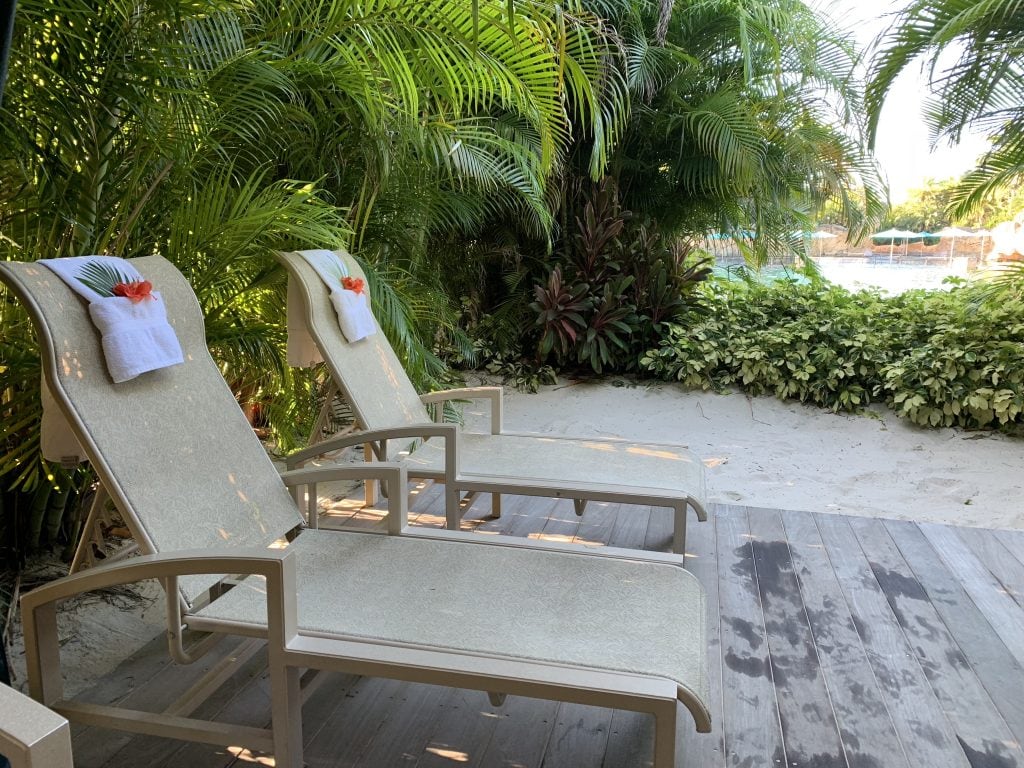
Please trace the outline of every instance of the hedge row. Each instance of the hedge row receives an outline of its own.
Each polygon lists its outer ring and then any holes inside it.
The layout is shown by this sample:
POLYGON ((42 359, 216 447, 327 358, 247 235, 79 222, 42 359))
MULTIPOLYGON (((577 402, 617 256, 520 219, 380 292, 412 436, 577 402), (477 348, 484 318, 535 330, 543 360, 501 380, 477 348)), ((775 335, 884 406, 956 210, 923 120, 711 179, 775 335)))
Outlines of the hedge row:
POLYGON ((963 287, 947 292, 914 291, 893 298, 867 291, 852 293, 842 288, 778 283, 763 285, 718 281, 706 285, 711 312, 693 327, 670 326, 658 347, 645 352, 640 366, 657 377, 711 390, 738 386, 754 394, 770 394, 816 404, 837 411, 853 411, 872 402, 883 402, 918 425, 984 427, 1024 422, 1024 303, 1015 298, 983 302, 963 287))

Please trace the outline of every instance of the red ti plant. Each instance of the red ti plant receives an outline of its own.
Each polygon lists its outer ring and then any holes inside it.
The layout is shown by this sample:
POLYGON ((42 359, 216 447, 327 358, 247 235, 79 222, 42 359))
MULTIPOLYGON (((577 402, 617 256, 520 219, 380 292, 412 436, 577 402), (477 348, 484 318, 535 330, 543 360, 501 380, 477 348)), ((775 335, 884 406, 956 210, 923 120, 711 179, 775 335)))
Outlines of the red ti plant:
POLYGON ((587 296, 588 286, 584 283, 579 283, 569 286, 563 280, 560 266, 556 266, 551 272, 546 285, 534 285, 535 301, 529 305, 538 315, 538 323, 542 328, 542 334, 539 346, 541 357, 546 356, 552 349, 556 349, 559 359, 565 359, 575 343, 580 332, 586 328, 585 313, 591 308, 592 300, 587 296))

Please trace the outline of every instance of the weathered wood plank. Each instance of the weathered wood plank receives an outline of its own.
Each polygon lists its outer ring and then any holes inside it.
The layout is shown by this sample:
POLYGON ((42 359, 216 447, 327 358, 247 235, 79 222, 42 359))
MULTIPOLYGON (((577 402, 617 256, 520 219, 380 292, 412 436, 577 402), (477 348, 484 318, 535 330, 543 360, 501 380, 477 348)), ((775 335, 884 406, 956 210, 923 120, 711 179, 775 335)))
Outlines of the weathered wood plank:
POLYGON ((748 519, 752 536, 753 556, 779 712, 787 765, 813 765, 819 768, 848 768, 835 716, 819 663, 817 650, 811 632, 782 521, 777 511, 764 509, 748 509, 748 519))
POLYGON ((452 689, 429 685, 411 684, 405 686, 392 703, 392 710, 381 728, 377 730, 369 747, 359 758, 359 765, 366 767, 412 765, 423 753, 440 712, 452 694, 452 689))
POLYGON ((854 622, 811 513, 784 511, 782 517, 811 632, 814 639, 850 768, 905 768, 908 764, 854 622))
MULTIPOLYGON (((468 766, 479 766, 503 711, 513 700, 508 698, 505 705, 499 708, 492 707, 485 692, 452 689, 443 703, 439 716, 431 721, 426 742, 419 753, 415 764, 417 768, 449 768, 455 763, 468 766)), ((533 736, 544 741, 547 733, 542 732, 533 736)))
POLYGON ((641 549, 644 544, 652 507, 648 505, 619 505, 620 509, 616 517, 609 544, 616 547, 641 549))
POLYGON ((587 505, 574 539, 576 543, 591 544, 602 544, 607 545, 611 539, 615 519, 622 509, 622 505, 605 502, 591 502, 587 505))
POLYGON ((539 534, 539 538, 565 543, 573 542, 581 524, 581 517, 575 514, 573 500, 569 499, 559 499, 553 507, 543 528, 539 534))
POLYGON ((722 654, 723 658, 723 725, 725 736, 726 766, 776 766, 785 764, 778 709, 755 570, 746 510, 742 507, 720 508, 716 521, 722 654))
MULTIPOLYGON (((236 757, 221 747, 204 744, 196 744, 149 736, 137 736, 106 763, 104 768, 127 768, 187 765, 191 768, 199 768, 203 766, 226 766, 236 757)), ((265 649, 261 649, 239 669, 235 674, 192 713, 193 717, 212 719, 244 725, 263 727, 265 718, 247 719, 238 712, 237 704, 244 701, 251 709, 249 689, 262 675, 267 663, 265 649)))
POLYGON ((973 528, 958 528, 957 533, 959 537, 999 582, 1006 593, 1012 597, 1019 605, 1024 606, 1024 565, 994 536, 992 531, 973 528))
POLYGON ((488 520, 477 526, 476 531, 482 533, 494 533, 512 536, 525 537, 538 534, 542 531, 554 509, 558 500, 550 498, 518 496, 507 496, 502 503, 502 517, 488 520))
MULTIPOLYGON (((602 768, 651 768, 653 764, 653 746, 655 742, 655 726, 653 716, 647 714, 621 710, 613 710, 607 747, 601 764, 602 768)), ((689 735, 684 726, 682 735, 677 733, 677 738, 686 739, 689 735)), ((677 756, 677 763, 684 766, 689 764, 685 760, 680 764, 677 756)))
POLYGON ((543 760, 543 768, 599 768, 602 763, 608 740, 613 710, 604 708, 564 702, 559 705, 555 721, 543 760))
MULTIPOLYGON (((207 671, 234 650, 238 642, 229 638, 216 646, 203 659, 188 667, 183 667, 173 664, 161 664, 159 671, 144 684, 136 688, 116 702, 118 706, 155 711, 161 711, 170 705, 207 671)), ((89 728, 76 736, 73 746, 76 766, 82 768, 105 765, 121 750, 127 747, 136 737, 132 733, 95 728, 89 728)), ((162 638, 164 643, 164 654, 166 659, 166 640, 162 638)))
POLYGON ((1009 768, 1024 766, 1024 754, 955 640, 892 540, 881 521, 865 518, 850 518, 851 526, 868 556, 869 564, 894 614, 910 643, 922 668, 964 751, 972 765, 997 765, 1009 768))
MULTIPOLYGON (((644 550, 662 551, 666 552, 671 550, 674 526, 674 513, 672 509, 665 507, 652 507, 643 546, 644 550)), ((710 521, 710 513, 708 522, 702 523, 698 521, 691 511, 688 511, 687 540, 689 546, 689 535, 693 529, 706 526, 710 521)))
POLYGON ((1015 558, 1020 562, 1024 562, 1024 531, 1018 530, 996 530, 992 532, 1015 558))
POLYGON ((1024 611, 1003 589, 1001 584, 967 547, 952 527, 922 523, 920 529, 958 580, 1018 662, 1024 665, 1024 611))
MULTIPOLYGON (((712 732, 700 735, 688 727, 681 729, 683 765, 704 768, 722 768, 726 765, 725 738, 725 727, 723 711, 723 655, 722 651, 716 526, 719 506, 715 505, 709 512, 708 521, 688 527, 685 567, 699 580, 705 590, 707 611, 707 648, 709 687, 709 706, 712 723, 712 732)), ((671 534, 666 542, 666 549, 670 542, 671 534)), ((656 510, 652 510, 652 521, 656 510)))
POLYGON ((394 713, 396 702, 411 685, 397 681, 380 678, 361 678, 338 702, 325 719, 326 725, 306 744, 305 759, 307 768, 340 768, 344 766, 360 766, 362 755, 369 750, 377 733, 394 713))
POLYGON ((498 717, 491 737, 479 762, 480 768, 539 768, 556 721, 558 712, 558 702, 520 697, 509 697, 503 707, 497 710, 498 717))
POLYGON ((892 611, 874 575, 846 518, 838 515, 817 515, 815 520, 873 670, 910 764, 916 768, 967 767, 968 763, 919 663, 892 611))
POLYGON ((887 530, 954 638, 1018 742, 1024 742, 1024 666, 1011 654, 985 617, 925 537, 916 524, 890 520, 885 522, 887 530))

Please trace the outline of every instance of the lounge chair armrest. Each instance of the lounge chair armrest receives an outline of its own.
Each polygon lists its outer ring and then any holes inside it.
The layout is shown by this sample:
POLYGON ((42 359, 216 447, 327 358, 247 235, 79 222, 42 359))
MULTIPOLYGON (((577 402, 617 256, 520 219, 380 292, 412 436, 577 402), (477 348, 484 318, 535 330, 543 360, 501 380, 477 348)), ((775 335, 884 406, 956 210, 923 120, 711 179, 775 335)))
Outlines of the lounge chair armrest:
POLYGON ((260 575, 269 579, 280 579, 286 568, 294 568, 294 553, 287 550, 240 547, 236 549, 199 549, 140 556, 108 565, 101 565, 60 578, 36 588, 22 596, 20 602, 24 614, 47 604, 57 602, 82 593, 154 578, 177 577, 187 575, 214 574, 226 573, 260 575))
POLYGON ((490 423, 491 434, 498 434, 502 432, 503 412, 503 388, 499 386, 479 386, 436 391, 420 395, 421 401, 425 404, 441 404, 453 400, 474 400, 487 399, 491 400, 490 423))
POLYGON ((286 468, 292 470, 300 468, 307 462, 330 452, 351 446, 397 439, 440 437, 446 441, 446 469, 451 470, 453 478, 457 471, 458 426, 453 424, 441 424, 429 422, 377 430, 370 430, 338 435, 294 452, 285 458, 286 468))
MULTIPOLYGON (((181 615, 176 586, 179 576, 206 574, 242 574, 263 576, 265 581, 269 638, 280 646, 296 633, 296 582, 295 553, 287 549, 234 548, 186 550, 143 556, 112 564, 100 566, 55 580, 22 596, 21 603, 30 691, 33 698, 45 704, 52 704, 62 698, 57 630, 56 603, 77 594, 153 578, 162 579, 168 594, 168 617, 181 615)), ((177 637, 180 627, 168 625, 168 636, 177 637)))
POLYGON ((4 713, 3 722, 0 726, 0 754, 7 756, 15 768, 73 768, 71 748, 70 727, 68 721, 63 717, 6 685, 0 684, 0 712, 4 713))
MULTIPOLYGON (((388 487, 387 503, 388 513, 388 533, 395 535, 402 533, 408 525, 408 496, 406 492, 408 481, 406 468, 400 464, 390 463, 364 463, 348 465, 336 465, 324 467, 310 467, 287 471, 281 474, 281 478, 287 487, 294 488, 305 486, 309 487, 307 519, 310 525, 315 528, 317 509, 317 498, 316 487, 318 483, 342 480, 374 480, 386 483, 388 487)), ((297 505, 302 502, 296 496, 297 505)))
POLYGON ((307 467, 283 472, 280 476, 286 486, 291 487, 343 480, 376 480, 390 483, 395 482, 397 488, 407 484, 407 472, 404 466, 394 463, 363 463, 361 464, 335 465, 322 467, 307 467))

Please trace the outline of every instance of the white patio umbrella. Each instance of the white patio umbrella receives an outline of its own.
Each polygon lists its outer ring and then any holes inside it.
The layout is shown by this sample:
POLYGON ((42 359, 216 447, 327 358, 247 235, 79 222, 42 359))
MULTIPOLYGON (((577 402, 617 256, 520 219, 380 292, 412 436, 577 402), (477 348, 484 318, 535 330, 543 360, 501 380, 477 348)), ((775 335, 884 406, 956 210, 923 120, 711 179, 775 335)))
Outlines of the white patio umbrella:
POLYGON ((992 236, 991 231, 986 229, 980 229, 971 233, 972 236, 980 238, 979 253, 979 259, 983 258, 984 256, 985 239, 992 236))
MULTIPOLYGON (((819 230, 811 232, 798 230, 792 233, 794 237, 800 237, 806 240, 814 241, 815 240, 822 241, 820 240, 832 239, 838 237, 834 234, 824 230, 819 230)), ((821 255, 822 248, 819 248, 819 255, 821 255)))
MULTIPOLYGON (((809 234, 810 239, 821 241, 829 239, 834 239, 838 236, 830 232, 823 230, 817 230, 809 234)), ((823 245, 819 243, 819 251, 818 255, 821 256, 823 252, 823 245)))
POLYGON ((919 233, 906 230, 902 230, 894 228, 875 233, 870 237, 873 239, 890 239, 890 259, 892 258, 895 241, 897 239, 902 239, 906 247, 908 239, 920 237, 919 233))
POLYGON ((950 259, 952 259, 955 249, 955 239, 958 237, 968 237, 975 236, 975 233, 970 232, 956 227, 949 227, 947 226, 933 234, 941 238, 951 238, 950 259))

